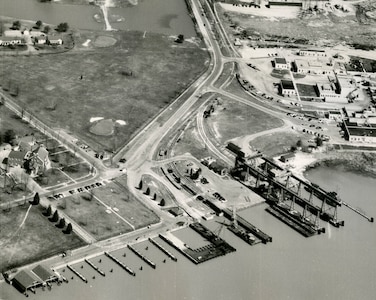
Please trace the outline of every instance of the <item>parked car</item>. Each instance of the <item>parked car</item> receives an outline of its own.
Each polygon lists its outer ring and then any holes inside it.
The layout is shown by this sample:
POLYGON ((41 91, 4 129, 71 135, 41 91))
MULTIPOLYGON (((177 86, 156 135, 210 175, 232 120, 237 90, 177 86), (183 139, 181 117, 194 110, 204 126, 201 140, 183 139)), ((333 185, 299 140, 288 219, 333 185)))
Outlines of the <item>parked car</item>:
POLYGON ((78 187, 77 192, 83 192, 85 190, 83 188, 79 188, 78 187))
POLYGON ((96 183, 95 183, 98 187, 104 185, 102 183, 98 182, 96 183))
POLYGON ((69 193, 71 194, 73 194, 77 191, 74 190, 70 190, 69 193))

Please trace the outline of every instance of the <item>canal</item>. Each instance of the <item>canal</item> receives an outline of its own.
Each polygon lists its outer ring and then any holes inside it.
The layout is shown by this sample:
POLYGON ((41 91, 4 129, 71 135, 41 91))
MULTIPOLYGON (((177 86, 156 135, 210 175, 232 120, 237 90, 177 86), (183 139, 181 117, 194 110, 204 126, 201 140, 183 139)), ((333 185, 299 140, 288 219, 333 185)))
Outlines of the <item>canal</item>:
MULTIPOLYGON (((114 255, 137 273, 136 277, 131 276, 104 256, 90 259, 106 272, 106 278, 99 275, 84 262, 73 266, 89 279, 88 285, 76 277, 67 284, 53 287, 51 291, 38 289, 36 295, 29 293, 31 299, 94 299, 124 299, 125 295, 127 299, 165 299, 169 300, 184 299, 269 299, 372 299, 376 293, 374 282, 376 278, 376 246, 375 223, 371 223, 345 207, 339 209, 339 218, 345 220, 345 226, 338 229, 326 224, 327 233, 309 238, 305 238, 264 211, 265 205, 260 205, 238 213, 273 237, 273 242, 266 245, 261 244, 251 247, 235 236, 224 227, 220 236, 237 249, 236 252, 196 266, 175 250, 166 245, 168 249, 178 257, 178 261, 174 262, 149 242, 144 242, 134 245, 158 266, 154 270, 126 248, 113 252, 114 255)), ((369 215, 376 216, 375 196, 376 190, 376 179, 338 169, 321 167, 307 172, 307 177, 324 188, 337 191, 344 201, 361 208, 369 215)), ((0 288, 0 298, 16 300, 26 298, 10 286, 3 284, 0 288)), ((220 225, 214 219, 204 224, 215 231, 220 225)), ((63 275, 71 279, 73 275, 66 267, 63 275)), ((179 236, 183 238, 187 233, 182 232, 179 236)), ((157 239, 161 244, 165 245, 161 240, 157 239)))
MULTIPOLYGON (((111 25, 114 29, 127 30, 149 31, 163 34, 174 35, 182 34, 188 37, 196 36, 194 25, 188 13, 186 5, 184 0, 144 0, 139 2, 136 6, 120 7, 109 7, 109 20, 111 25)), ((98 30, 103 30, 104 28, 102 13, 99 7, 88 5, 65 5, 53 3, 42 3, 37 0, 0 0, 0 15, 12 17, 17 19, 34 20, 41 20, 45 23, 54 24, 58 24, 62 22, 67 22, 71 28, 98 30), (97 22, 95 16, 100 16, 101 23, 97 22)))

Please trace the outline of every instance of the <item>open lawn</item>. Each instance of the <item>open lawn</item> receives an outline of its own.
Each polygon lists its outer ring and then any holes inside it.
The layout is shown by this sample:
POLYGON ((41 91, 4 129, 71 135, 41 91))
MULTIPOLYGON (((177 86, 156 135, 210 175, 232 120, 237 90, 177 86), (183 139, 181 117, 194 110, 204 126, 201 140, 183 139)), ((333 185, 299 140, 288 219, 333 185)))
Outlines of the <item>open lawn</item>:
POLYGON ((0 271, 3 271, 60 253, 67 250, 83 246, 84 242, 79 239, 74 233, 67 235, 65 234, 45 217, 42 214, 43 208, 39 206, 33 206, 30 210, 23 226, 19 228, 27 212, 29 205, 22 207, 14 207, 8 212, 0 211, 0 271))
POLYGON ((21 137, 26 135, 30 135, 32 134, 35 136, 36 140, 42 139, 44 135, 38 131, 33 127, 23 120, 13 112, 3 105, 0 105, 0 135, 2 135, 8 130, 13 130, 15 134, 21 137))
POLYGON ((176 156, 182 154, 189 153, 198 159, 203 159, 201 158, 207 157, 211 155, 209 151, 205 146, 203 142, 200 138, 196 128, 196 122, 192 122, 189 126, 185 131, 183 136, 180 138, 179 142, 175 144, 172 154, 176 156))
POLYGON ((252 147, 257 149, 262 152, 266 156, 271 157, 275 156, 289 152, 292 146, 296 146, 298 140, 302 140, 304 145, 307 139, 306 135, 301 134, 291 131, 285 132, 280 132, 268 134, 258 137, 251 141, 250 144, 252 147))
POLYGON ((94 41, 101 35, 91 32, 79 31, 74 34, 76 45, 74 50, 62 54, 3 57, 0 61, 0 84, 8 80, 19 86, 19 96, 14 100, 52 127, 60 127, 72 132, 85 141, 95 150, 113 150, 114 144, 120 146, 127 141, 147 122, 159 111, 173 100, 199 75, 206 69, 209 57, 206 51, 192 43, 176 44, 171 37, 150 33, 143 39, 143 33, 130 31, 106 32, 106 35, 117 40, 115 45, 107 47, 95 47, 93 43, 86 47, 81 45, 88 39, 94 41), (91 123, 88 121, 93 117, 126 121, 127 125, 115 127, 117 142, 109 142, 109 137, 96 135, 89 131, 91 123))
POLYGON ((97 197, 107 205, 113 208, 117 208, 118 209, 117 213, 123 218, 133 225, 136 229, 144 227, 159 222, 159 217, 155 213, 148 208, 129 192, 126 182, 126 176, 117 177, 112 183, 107 184, 103 187, 98 188, 94 190, 96 198, 97 197))
POLYGON ((212 134, 220 143, 225 144, 227 141, 240 136, 247 135, 278 127, 283 125, 283 122, 277 118, 245 104, 223 97, 222 98, 221 104, 216 107, 214 112, 211 116, 204 120, 204 124, 206 124, 212 132, 212 134))
MULTIPOLYGON (((122 233, 132 231, 131 227, 116 216, 115 214, 106 212, 106 208, 89 193, 86 192, 65 198, 59 199, 57 204, 58 210, 62 211, 70 217, 84 229, 97 239, 100 240, 122 233)), ((95 190, 93 195, 97 194, 95 190)))

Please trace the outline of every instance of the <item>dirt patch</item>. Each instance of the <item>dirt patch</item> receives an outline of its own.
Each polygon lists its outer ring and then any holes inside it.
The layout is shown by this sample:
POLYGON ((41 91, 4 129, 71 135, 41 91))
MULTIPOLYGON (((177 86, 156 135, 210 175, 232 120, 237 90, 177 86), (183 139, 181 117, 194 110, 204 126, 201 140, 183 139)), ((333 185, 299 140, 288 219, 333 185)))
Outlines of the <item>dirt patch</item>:
POLYGON ((104 119, 96 122, 89 128, 90 132, 96 135, 105 136, 109 136, 113 134, 114 130, 114 126, 115 124, 112 119, 104 119))
POLYGON ((94 44, 97 47, 109 47, 115 45, 117 41, 115 38, 108 36, 100 36, 95 39, 94 44))
POLYGON ((283 125, 283 122, 277 118, 252 107, 239 102, 221 97, 222 101, 222 105, 218 106, 218 107, 213 115, 206 119, 206 123, 210 130, 214 133, 213 135, 221 144, 225 144, 229 140, 233 139, 240 136, 247 135, 274 128, 283 125))

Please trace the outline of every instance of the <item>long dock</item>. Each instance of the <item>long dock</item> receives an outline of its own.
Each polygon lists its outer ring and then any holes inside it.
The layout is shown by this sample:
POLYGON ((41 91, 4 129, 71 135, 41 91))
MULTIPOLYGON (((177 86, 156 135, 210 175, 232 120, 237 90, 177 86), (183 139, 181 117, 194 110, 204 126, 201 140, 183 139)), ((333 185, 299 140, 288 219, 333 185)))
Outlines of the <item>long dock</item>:
POLYGON ((100 274, 103 276, 105 276, 105 272, 102 270, 97 266, 93 264, 90 260, 86 259, 85 258, 85 262, 88 264, 95 270, 100 274))
POLYGON ((177 260, 177 258, 170 252, 157 242, 151 238, 149 238, 149 240, 150 242, 164 253, 171 259, 176 262, 177 260))
POLYGON ((69 265, 67 265, 67 268, 70 270, 76 275, 83 281, 86 283, 88 283, 88 280, 81 274, 71 266, 69 265))
POLYGON ((267 213, 268 212, 301 234, 306 237, 309 237, 315 235, 316 231, 312 228, 309 226, 305 225, 301 222, 297 222, 292 215, 275 205, 266 208, 267 213))
POLYGON ((195 258, 185 251, 186 250, 182 248, 177 245, 171 240, 166 236, 165 235, 159 234, 159 237, 168 244, 177 250, 187 258, 193 262, 193 263, 198 264, 201 262, 195 259, 195 258))
POLYGON ((132 246, 128 244, 127 247, 134 253, 144 261, 150 266, 154 269, 156 269, 156 264, 148 258, 145 256, 132 246))
MULTIPOLYGON (((238 224, 245 228, 248 231, 258 238, 265 244, 269 242, 272 242, 272 237, 268 235, 262 231, 252 224, 247 221, 243 218, 241 216, 237 215, 237 220, 238 224)), ((228 209, 223 209, 224 215, 228 219, 232 220, 232 218, 233 212, 228 209)))
POLYGON ((354 207, 349 204, 342 201, 342 204, 347 207, 349 208, 358 214, 365 218, 370 222, 374 222, 374 218, 372 217, 367 216, 366 214, 362 212, 358 209, 354 207))
POLYGON ((134 276, 136 276, 136 273, 131 269, 123 263, 109 253, 108 252, 104 252, 105 255, 111 259, 126 271, 131 275, 134 276))

